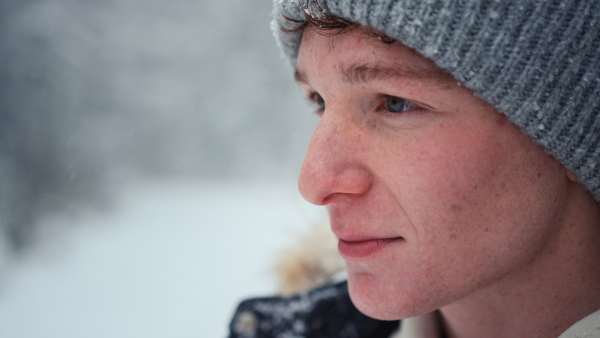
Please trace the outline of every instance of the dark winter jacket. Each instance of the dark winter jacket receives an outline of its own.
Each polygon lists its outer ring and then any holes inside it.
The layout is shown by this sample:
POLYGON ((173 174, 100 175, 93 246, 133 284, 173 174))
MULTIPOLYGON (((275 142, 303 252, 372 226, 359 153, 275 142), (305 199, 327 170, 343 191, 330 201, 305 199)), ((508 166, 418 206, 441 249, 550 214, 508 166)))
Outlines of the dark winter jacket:
POLYGON ((289 297, 272 297, 251 299, 244 301, 238 306, 230 325, 230 338, 324 338, 328 337, 343 338, 388 338, 399 326, 399 321, 381 321, 370 318, 359 312, 350 300, 346 282, 327 285, 301 294, 289 297))

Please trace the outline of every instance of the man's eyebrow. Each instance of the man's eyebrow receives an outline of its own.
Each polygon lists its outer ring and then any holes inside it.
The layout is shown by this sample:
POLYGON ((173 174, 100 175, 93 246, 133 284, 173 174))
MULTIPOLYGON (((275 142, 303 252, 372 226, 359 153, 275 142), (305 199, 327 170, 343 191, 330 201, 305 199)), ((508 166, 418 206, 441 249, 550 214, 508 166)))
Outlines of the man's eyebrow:
MULTIPOLYGON (((439 68, 407 66, 399 66, 395 67, 383 66, 374 66, 366 64, 358 63, 346 65, 340 63, 337 67, 340 71, 342 79, 345 83, 352 84, 363 84, 372 81, 382 81, 395 78, 404 78, 429 80, 434 82, 442 88, 449 89, 457 86, 458 81, 448 73, 439 68)), ((294 74, 295 81, 299 83, 308 84, 308 80, 303 70, 297 67, 294 74)))
POLYGON ((295 81, 299 83, 308 84, 305 74, 300 68, 296 68, 295 72, 294 73, 294 77, 295 81))
POLYGON ((395 67, 372 65, 357 63, 347 65, 340 63, 337 67, 340 71, 343 82, 350 84, 363 84, 372 81, 382 81, 397 78, 401 78, 429 80, 444 88, 452 88, 457 86, 457 80, 448 73, 439 68, 410 66, 397 66, 395 67))

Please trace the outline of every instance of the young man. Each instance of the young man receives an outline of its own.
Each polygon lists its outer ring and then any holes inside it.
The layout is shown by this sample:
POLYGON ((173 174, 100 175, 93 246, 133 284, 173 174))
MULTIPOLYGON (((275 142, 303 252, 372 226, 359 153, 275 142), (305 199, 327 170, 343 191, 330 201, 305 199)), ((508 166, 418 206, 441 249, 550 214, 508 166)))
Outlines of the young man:
MULTIPOLYGON (((295 68, 296 79, 305 95, 314 102, 321 119, 309 146, 299 180, 300 193, 310 202, 326 206, 347 268, 349 293, 353 303, 363 315, 380 320, 402 320, 399 337, 600 337, 600 175, 596 168, 600 158, 600 1, 514 1, 336 0, 304 3, 276 1, 274 28, 278 41, 295 68)), ((318 303, 331 298, 320 288, 320 294, 278 301, 279 309, 287 309, 283 317, 296 318, 270 336, 293 336, 380 337, 389 336, 389 330, 360 332, 363 319, 346 319, 357 324, 347 331, 334 313, 338 333, 310 331, 312 317, 304 315, 322 307, 306 305, 300 318, 289 314, 293 302, 318 303)), ((274 310, 261 312, 261 323, 283 323, 274 310)))

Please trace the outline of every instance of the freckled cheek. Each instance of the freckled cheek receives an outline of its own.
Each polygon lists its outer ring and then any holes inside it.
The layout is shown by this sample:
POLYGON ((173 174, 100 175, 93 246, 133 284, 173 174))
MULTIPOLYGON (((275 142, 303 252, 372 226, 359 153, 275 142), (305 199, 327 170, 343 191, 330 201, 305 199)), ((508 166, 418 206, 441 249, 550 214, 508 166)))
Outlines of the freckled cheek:
POLYGON ((479 237, 493 236, 490 221, 498 211, 494 209, 499 199, 503 198, 501 191, 505 188, 503 163, 505 155, 495 147, 494 142, 483 137, 468 138, 458 133, 445 135, 430 135, 426 142, 411 142, 406 144, 403 152, 397 153, 403 163, 397 165, 396 176, 388 181, 394 180, 396 197, 406 214, 413 224, 415 244, 427 248, 436 247, 454 251, 464 249, 459 243, 479 241, 479 237))
POLYGON ((405 179, 397 189, 409 189, 411 200, 417 198, 425 204, 442 208, 437 210, 447 210, 454 214, 461 213, 465 203, 472 203, 474 199, 484 194, 488 194, 493 190, 497 189, 499 184, 497 180, 502 166, 502 159, 492 146, 470 138, 466 138, 456 135, 456 137, 438 137, 432 136, 427 142, 410 144, 405 148, 404 157, 403 175, 405 179))

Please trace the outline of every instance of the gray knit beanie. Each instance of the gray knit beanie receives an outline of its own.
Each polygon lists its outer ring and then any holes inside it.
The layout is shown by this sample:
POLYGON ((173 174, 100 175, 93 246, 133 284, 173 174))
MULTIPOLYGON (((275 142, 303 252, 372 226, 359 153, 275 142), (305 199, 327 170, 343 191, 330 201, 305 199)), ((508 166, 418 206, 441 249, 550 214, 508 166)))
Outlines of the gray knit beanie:
MULTIPOLYGON (((578 177, 600 202, 600 49, 600 0, 319 0, 319 4, 326 12, 358 24, 370 27, 400 41, 430 59, 504 114, 524 132, 543 146, 578 177)), ((300 25, 284 18, 306 21, 300 6, 306 0, 275 0, 273 28, 278 44, 294 66, 301 40, 301 32, 284 32, 281 28, 292 29, 300 25)))

